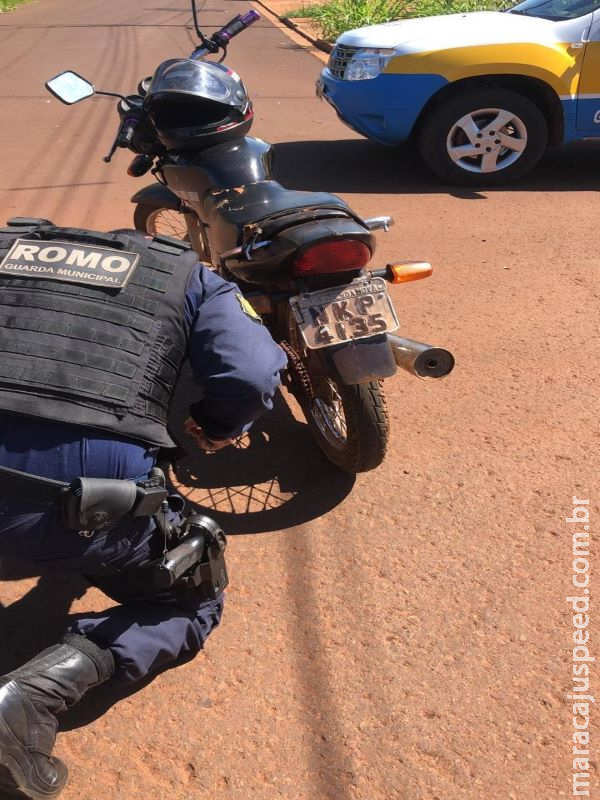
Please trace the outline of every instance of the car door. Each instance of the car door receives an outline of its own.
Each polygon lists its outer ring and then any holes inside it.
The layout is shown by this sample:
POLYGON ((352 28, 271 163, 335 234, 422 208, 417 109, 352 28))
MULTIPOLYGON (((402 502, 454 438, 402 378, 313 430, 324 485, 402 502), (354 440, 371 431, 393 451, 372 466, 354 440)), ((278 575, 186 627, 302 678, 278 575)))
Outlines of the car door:
POLYGON ((583 59, 578 91, 577 110, 577 133, 585 135, 600 137, 600 10, 594 12, 583 59))

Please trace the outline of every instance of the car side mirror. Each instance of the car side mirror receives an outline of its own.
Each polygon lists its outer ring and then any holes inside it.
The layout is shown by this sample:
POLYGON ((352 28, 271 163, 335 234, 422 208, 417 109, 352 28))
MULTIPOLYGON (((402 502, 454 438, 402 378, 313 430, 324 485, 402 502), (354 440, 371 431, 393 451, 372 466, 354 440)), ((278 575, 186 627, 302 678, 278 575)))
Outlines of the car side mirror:
POLYGON ((84 99, 95 94, 94 85, 73 71, 65 71, 48 80, 45 85, 49 92, 62 102, 69 105, 79 102, 84 99))

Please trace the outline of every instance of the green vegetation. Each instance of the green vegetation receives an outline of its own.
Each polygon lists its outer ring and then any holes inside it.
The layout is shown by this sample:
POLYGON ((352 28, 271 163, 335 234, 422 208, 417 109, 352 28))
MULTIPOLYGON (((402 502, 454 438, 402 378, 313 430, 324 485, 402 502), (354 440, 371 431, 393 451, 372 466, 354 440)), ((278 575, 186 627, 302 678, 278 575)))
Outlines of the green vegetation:
POLYGON ((383 23, 404 18, 488 10, 499 10, 511 4, 505 0, 328 0, 322 5, 304 5, 287 14, 288 17, 310 17, 321 28, 323 39, 334 40, 344 31, 365 26, 383 23))
POLYGON ((27 0, 0 0, 0 13, 4 11, 10 10, 14 8, 18 5, 24 2, 27 2, 27 0))

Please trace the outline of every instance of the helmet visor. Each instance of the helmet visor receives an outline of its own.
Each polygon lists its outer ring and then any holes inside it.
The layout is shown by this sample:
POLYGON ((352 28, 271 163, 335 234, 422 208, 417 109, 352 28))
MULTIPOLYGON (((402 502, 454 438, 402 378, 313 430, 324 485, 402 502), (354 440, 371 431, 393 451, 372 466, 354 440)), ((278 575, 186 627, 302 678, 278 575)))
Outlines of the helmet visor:
POLYGON ((159 94, 163 97, 181 94, 195 97, 199 99, 208 100, 241 109, 249 101, 242 82, 235 74, 214 64, 179 59, 164 62, 157 69, 147 92, 146 100, 152 102, 159 94))

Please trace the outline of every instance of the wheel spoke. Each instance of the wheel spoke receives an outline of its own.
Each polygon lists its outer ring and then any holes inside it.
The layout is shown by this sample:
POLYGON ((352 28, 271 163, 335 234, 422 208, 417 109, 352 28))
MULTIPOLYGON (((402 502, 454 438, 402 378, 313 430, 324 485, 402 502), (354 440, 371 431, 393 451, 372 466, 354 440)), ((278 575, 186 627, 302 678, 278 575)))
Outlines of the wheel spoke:
POLYGON ((449 149, 449 154, 454 161, 457 162, 464 158, 471 157, 476 157, 482 154, 481 153, 480 149, 476 149, 474 145, 470 144, 466 144, 449 149))
POLYGON ((526 139, 514 137, 507 134, 499 134, 499 136, 502 146, 512 151, 520 153, 524 151, 527 143, 526 139))
POLYGON ((341 402, 337 401, 336 404, 336 420, 338 429, 343 438, 346 439, 347 435, 347 431, 346 420, 341 406, 341 402))
POLYGON ((183 240, 187 237, 187 228, 181 214, 178 212, 167 209, 159 209, 149 218, 148 225, 148 233, 152 235, 165 234, 183 240))
POLYGON ((462 129, 472 145, 477 141, 477 135, 481 132, 475 121, 471 115, 467 115, 457 122, 457 127, 462 129))
POLYGON ((331 410, 332 422, 339 433, 340 433, 344 439, 346 435, 346 422, 340 397, 334 385, 330 383, 329 387, 332 396, 330 402, 327 404, 331 410))
POLYGON ((514 118, 514 114, 507 110, 500 110, 497 115, 495 119, 486 126, 483 132, 485 133, 489 130, 493 130, 497 132, 510 123, 514 118))
POLYGON ((327 379, 325 389, 322 396, 316 398, 314 418, 318 426, 330 443, 337 447, 344 446, 347 441, 348 429, 342 399, 333 381, 327 379))
POLYGON ((498 169, 498 165, 497 161, 499 153, 498 151, 492 151, 483 155, 481 165, 481 173, 487 173, 494 172, 498 169))

